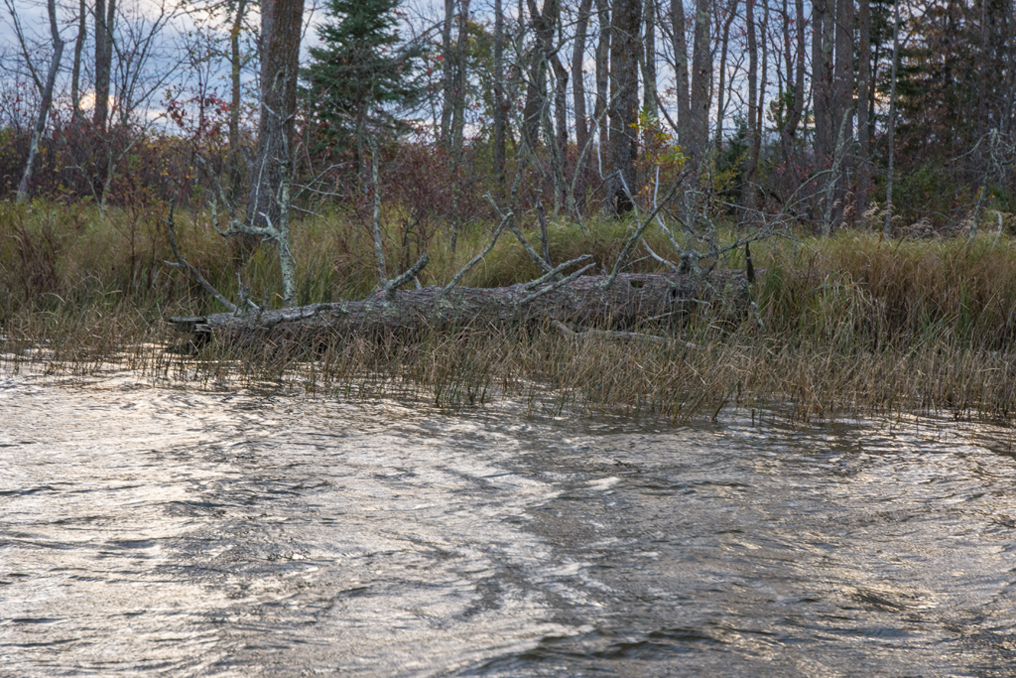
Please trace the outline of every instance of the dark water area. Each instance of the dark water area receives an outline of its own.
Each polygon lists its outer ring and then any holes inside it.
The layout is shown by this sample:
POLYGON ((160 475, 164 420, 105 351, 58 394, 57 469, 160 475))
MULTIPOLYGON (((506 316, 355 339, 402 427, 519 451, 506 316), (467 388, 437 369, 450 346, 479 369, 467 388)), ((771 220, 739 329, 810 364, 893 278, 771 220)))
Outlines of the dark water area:
POLYGON ((145 385, 120 375, 72 385, 51 377, 0 375, 0 676, 54 676, 1016 676, 1016 470, 1010 429, 945 420, 788 426, 735 415, 678 429, 612 417, 530 415, 512 403, 456 413, 392 401, 366 404, 272 392, 145 385))

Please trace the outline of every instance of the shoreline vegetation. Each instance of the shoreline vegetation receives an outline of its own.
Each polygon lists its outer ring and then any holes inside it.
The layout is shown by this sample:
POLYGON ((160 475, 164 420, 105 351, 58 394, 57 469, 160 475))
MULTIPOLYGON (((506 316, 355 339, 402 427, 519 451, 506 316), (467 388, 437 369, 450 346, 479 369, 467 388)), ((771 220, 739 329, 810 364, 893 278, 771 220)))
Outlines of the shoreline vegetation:
MULTIPOLYGON (((632 328, 629 336, 564 327, 550 320, 512 327, 459 329, 402 336, 345 335, 323 347, 281 351, 268 344, 243 348, 213 343, 183 354, 162 350, 182 342, 167 318, 220 312, 222 308, 183 272, 172 267, 163 205, 107 210, 41 201, 20 204, 0 203, 0 280, 7 293, 0 302, 0 369, 8 373, 37 362, 53 373, 86 374, 112 362, 145 377, 248 383, 279 381, 295 388, 367 398, 412 395, 440 405, 464 406, 549 392, 560 406, 611 410, 678 422, 730 408, 789 411, 794 419, 948 413, 1009 423, 1016 414, 1016 238, 1005 231, 920 239, 885 239, 876 223, 872 230, 844 229, 826 237, 790 232, 751 246, 757 279, 749 291, 758 314, 736 314, 719 304, 703 303, 685 319, 656 318, 632 328)), ((379 284, 371 226, 339 212, 302 218, 293 232, 298 305, 362 299, 379 284)), ((547 233, 553 262, 591 253, 596 275, 611 267, 635 221, 594 217, 583 225, 551 221, 547 233)), ((177 214, 176 234, 188 260, 223 294, 237 299, 235 258, 208 224, 208 214, 177 214)), ((429 265, 420 276, 423 285, 444 284, 488 243, 495 224, 474 224, 460 231, 455 254, 440 234, 428 243, 429 265)), ((532 280, 540 274, 520 246, 507 240, 498 243, 460 284, 496 288, 532 280)), ((266 291, 278 289, 278 264, 271 247, 262 247, 242 269, 250 297, 269 308, 280 306, 266 291)), ((409 241, 391 233, 383 245, 389 262, 412 262, 420 255, 409 241)), ((665 273, 665 268, 639 247, 625 273, 665 273)), ((717 270, 744 270, 744 250, 739 248, 717 263, 717 270)))

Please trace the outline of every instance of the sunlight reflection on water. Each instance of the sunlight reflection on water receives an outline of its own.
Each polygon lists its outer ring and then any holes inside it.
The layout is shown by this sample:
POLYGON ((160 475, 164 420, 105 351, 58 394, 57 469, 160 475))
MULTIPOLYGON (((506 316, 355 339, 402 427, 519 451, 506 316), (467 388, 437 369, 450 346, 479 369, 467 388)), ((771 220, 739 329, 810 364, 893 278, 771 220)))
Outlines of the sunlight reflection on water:
POLYGON ((399 402, 350 403, 265 390, 202 390, 187 386, 148 386, 122 374, 80 382, 26 374, 0 376, 0 661, 2 675, 145 674, 232 676, 305 674, 543 676, 613 673, 621 675, 1009 675, 1013 655, 1016 507, 1009 429, 919 419, 890 426, 856 422, 816 426, 752 425, 739 416, 677 429, 612 417, 529 416, 514 403, 455 412, 399 402))

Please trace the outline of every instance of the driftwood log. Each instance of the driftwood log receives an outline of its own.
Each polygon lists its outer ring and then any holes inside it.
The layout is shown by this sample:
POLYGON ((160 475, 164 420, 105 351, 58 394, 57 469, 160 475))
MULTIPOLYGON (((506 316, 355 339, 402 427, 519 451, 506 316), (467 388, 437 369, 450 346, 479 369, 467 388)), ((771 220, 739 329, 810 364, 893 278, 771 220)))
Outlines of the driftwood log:
POLYGON ((750 307, 749 286, 744 271, 716 271, 706 277, 676 274, 620 274, 607 286, 608 276, 582 276, 566 281, 519 284, 498 288, 446 287, 434 286, 413 290, 378 291, 363 301, 314 304, 279 310, 253 311, 247 314, 221 313, 190 317, 173 317, 170 321, 189 334, 190 341, 198 345, 211 341, 243 346, 265 341, 287 344, 297 340, 326 343, 334 338, 360 332, 377 334, 408 333, 428 330, 445 331, 462 327, 493 328, 551 322, 581 328, 631 330, 650 320, 682 321, 701 309, 719 310, 727 319, 744 318, 750 307))

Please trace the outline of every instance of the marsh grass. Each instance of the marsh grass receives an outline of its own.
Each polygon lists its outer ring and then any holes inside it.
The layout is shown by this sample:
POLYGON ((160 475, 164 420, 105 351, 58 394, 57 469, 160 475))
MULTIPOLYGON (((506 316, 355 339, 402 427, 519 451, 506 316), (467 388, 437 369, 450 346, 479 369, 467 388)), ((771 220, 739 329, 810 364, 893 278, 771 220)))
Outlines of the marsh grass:
MULTIPOLYGON (((162 263, 170 257, 160 210, 117 211, 36 203, 26 207, 0 203, 0 282, 9 292, 0 302, 0 364, 9 371, 31 362, 57 373, 85 374, 113 363, 146 377, 182 379, 194 384, 269 384, 350 398, 409 397, 444 406, 476 406, 508 396, 555 409, 609 410, 678 421, 730 407, 787 412, 800 419, 853 415, 950 412, 957 416, 1012 420, 1016 412, 1016 242, 1007 237, 889 241, 868 233, 847 230, 825 241, 804 236, 756 244, 753 255, 761 276, 753 292, 762 326, 752 316, 734 320, 727 311, 704 306, 682 326, 651 324, 637 331, 674 339, 668 342, 564 337, 554 327, 484 328, 403 338, 337 337, 323 349, 210 346, 189 357, 160 350, 176 340, 163 317, 219 311, 189 279, 162 263)), ((339 213, 302 221, 296 231, 300 303, 364 297, 376 286, 369 230, 339 213)), ((229 296, 237 285, 229 250, 211 230, 204 214, 177 215, 181 246, 190 261, 229 296)), ((551 253, 556 262, 591 252, 600 266, 612 263, 630 224, 592 219, 587 233, 570 223, 551 223, 551 253)), ((506 236, 464 284, 480 286, 507 285, 532 278, 537 272, 511 238, 506 236)), ((488 227, 463 232, 454 255, 440 233, 428 246, 434 262, 426 270, 425 284, 445 281, 488 242, 488 227)), ((278 284, 271 248, 263 248, 241 273, 259 301, 278 284)), ((415 257, 416 251, 403 251, 396 232, 386 246, 391 262, 415 257)), ((743 252, 736 252, 720 266, 743 267, 743 252)), ((635 270, 659 270, 653 261, 637 260, 635 270)))

